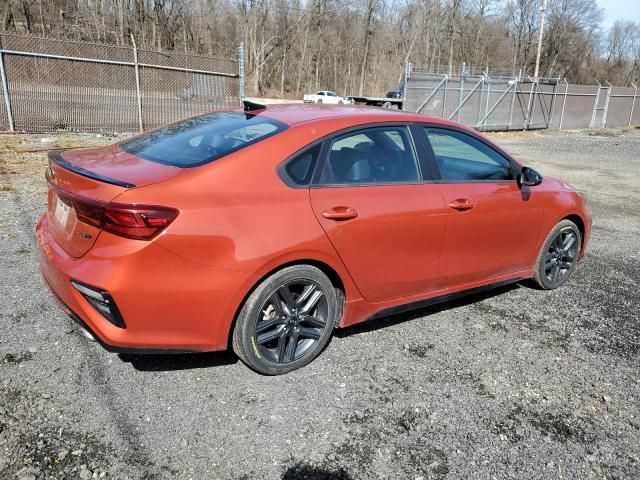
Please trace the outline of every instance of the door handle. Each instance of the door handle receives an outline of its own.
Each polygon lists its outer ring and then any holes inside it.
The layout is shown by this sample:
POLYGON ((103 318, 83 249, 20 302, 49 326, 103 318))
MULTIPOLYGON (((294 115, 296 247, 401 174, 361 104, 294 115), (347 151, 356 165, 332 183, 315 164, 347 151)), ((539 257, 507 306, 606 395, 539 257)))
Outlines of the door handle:
POLYGON ((357 211, 353 207, 338 206, 322 212, 322 216, 325 218, 338 221, 352 219, 357 217, 358 215, 357 211))
POLYGON ((475 207, 475 203, 468 199, 461 198, 451 201, 448 206, 453 209, 460 211, 466 211, 471 209, 475 207))

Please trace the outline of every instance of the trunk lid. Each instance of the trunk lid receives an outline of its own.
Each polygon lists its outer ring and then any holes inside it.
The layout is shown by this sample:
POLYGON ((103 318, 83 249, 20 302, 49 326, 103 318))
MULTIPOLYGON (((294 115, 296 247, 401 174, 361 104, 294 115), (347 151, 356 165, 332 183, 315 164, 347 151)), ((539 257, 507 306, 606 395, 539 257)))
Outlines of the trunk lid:
POLYGON ((182 169, 149 161, 123 151, 114 146, 50 153, 46 177, 49 184, 47 217, 52 234, 58 244, 72 257, 81 257, 93 246, 102 229, 82 220, 77 211, 78 203, 84 199, 94 202, 109 202, 129 189, 166 180, 178 174, 182 169))

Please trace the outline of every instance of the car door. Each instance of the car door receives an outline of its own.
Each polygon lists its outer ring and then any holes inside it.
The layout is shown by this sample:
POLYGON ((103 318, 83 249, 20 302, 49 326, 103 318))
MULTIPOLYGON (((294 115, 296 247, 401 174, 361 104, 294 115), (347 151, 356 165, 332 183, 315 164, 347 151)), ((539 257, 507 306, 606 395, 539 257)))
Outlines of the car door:
POLYGON ((315 215, 337 251, 365 299, 374 302, 411 295, 434 289, 437 283, 438 259, 445 228, 446 211, 437 185, 422 182, 421 167, 409 127, 405 125, 395 125, 361 128, 337 135, 324 142, 322 160, 310 193, 311 204, 315 215))
POLYGON ((454 287, 531 268, 530 262, 536 245, 543 212, 542 200, 535 190, 521 189, 515 179, 516 164, 481 139, 469 133, 451 128, 439 127, 426 127, 427 146, 435 177, 447 210, 447 223, 440 260, 439 287, 454 287))

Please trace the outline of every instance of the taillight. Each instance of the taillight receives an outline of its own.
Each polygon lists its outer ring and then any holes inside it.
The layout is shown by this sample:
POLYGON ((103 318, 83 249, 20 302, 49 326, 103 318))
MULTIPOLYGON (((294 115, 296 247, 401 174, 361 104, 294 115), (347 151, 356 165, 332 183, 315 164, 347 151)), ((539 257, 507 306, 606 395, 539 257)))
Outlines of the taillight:
POLYGON ((111 233, 128 238, 142 240, 150 240, 171 224, 178 214, 177 210, 168 207, 140 205, 130 205, 94 200, 64 191, 52 185, 61 200, 73 206, 78 220, 111 233))

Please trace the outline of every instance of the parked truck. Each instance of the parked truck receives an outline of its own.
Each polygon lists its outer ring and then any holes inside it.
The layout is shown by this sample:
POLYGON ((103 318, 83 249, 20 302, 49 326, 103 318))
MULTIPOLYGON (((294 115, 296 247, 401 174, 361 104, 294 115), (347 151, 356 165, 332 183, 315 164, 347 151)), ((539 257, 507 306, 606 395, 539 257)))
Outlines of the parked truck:
POLYGON ((314 94, 305 94, 303 98, 304 103, 315 103, 322 104, 320 103, 333 104, 339 104, 352 103, 347 99, 339 96, 335 93, 331 91, 318 91, 314 94))

